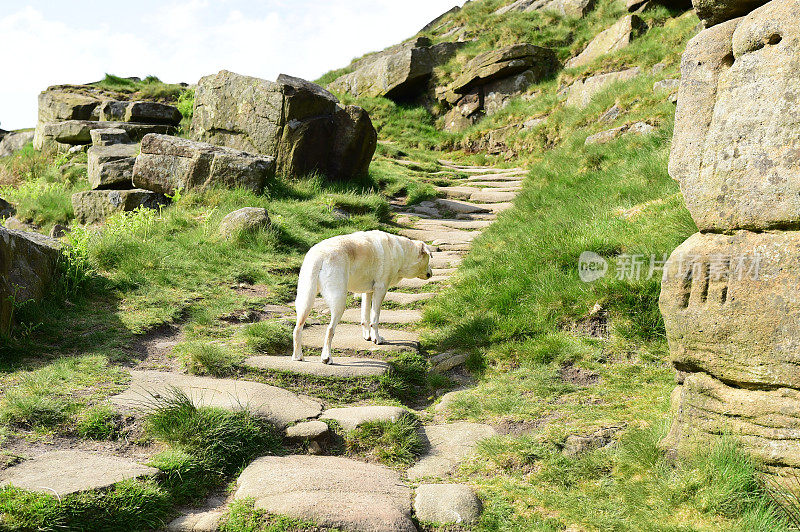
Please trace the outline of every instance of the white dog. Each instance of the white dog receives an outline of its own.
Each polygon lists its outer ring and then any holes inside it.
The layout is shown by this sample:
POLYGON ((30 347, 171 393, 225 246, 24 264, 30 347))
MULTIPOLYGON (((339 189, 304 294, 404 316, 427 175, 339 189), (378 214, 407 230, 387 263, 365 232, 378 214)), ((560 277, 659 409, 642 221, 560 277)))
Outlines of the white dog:
POLYGON ((362 293, 362 308, 361 321, 364 339, 379 344, 383 341, 379 334, 378 327, 381 305, 389 287, 404 278, 416 278, 428 279, 433 275, 430 267, 431 249, 422 242, 376 230, 334 237, 314 245, 307 254, 300 270, 296 302, 297 320, 294 330, 293 360, 303 360, 301 339, 303 327, 311 311, 317 294, 321 293, 331 312, 331 320, 326 333, 322 354, 322 363, 331 363, 331 344, 335 329, 345 309, 347 292, 362 293))

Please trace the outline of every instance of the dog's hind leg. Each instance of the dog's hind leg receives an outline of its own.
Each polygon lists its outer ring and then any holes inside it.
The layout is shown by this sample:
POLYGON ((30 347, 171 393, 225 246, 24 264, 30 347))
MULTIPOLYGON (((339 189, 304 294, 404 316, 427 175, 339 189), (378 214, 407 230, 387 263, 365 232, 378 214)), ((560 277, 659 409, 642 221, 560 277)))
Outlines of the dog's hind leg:
POLYGON ((363 338, 368 341, 370 340, 370 325, 372 302, 373 293, 369 292, 370 293, 362 293, 361 323, 363 334, 363 338))
POLYGON ((295 327, 293 331, 293 351, 292 360, 299 361, 303 361, 302 344, 302 336, 303 328, 307 319, 311 312, 313 305, 307 305, 298 300, 296 305, 297 315, 297 319, 295 327))
POLYGON ((376 344, 382 344, 384 340, 379 334, 379 328, 380 308, 387 292, 387 287, 376 285, 372 294, 370 325, 370 339, 376 344))
POLYGON ((323 286, 322 295, 329 307, 331 314, 331 321, 326 331, 321 358, 322 362, 327 364, 331 363, 331 346, 336 327, 338 324, 345 309, 346 303, 347 292, 344 290, 331 289, 323 286))

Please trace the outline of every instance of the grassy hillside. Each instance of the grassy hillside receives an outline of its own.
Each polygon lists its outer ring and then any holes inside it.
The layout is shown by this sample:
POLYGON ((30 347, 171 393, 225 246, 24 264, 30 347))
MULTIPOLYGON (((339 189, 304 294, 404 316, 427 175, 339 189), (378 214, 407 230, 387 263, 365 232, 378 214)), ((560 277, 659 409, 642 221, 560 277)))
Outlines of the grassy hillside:
MULTIPOLYGON (((287 353, 288 329, 274 321, 246 324, 248 312, 291 303, 303 254, 313 243, 333 235, 378 228, 395 232, 389 201, 419 202, 436 196, 438 159, 529 168, 520 197, 475 243, 449 288, 424 306, 424 350, 429 356, 448 350, 466 351, 471 382, 442 413, 424 412, 423 416, 491 423, 502 434, 483 443, 476 458, 460 468, 453 479, 474 486, 486 506, 477 530, 788 530, 790 520, 752 464, 730 443, 698 451, 692 459, 677 462, 657 449, 669 423, 669 397, 674 385, 658 303, 660 271, 650 271, 650 257, 660 261, 696 229, 676 184, 666 173, 674 109, 666 94, 653 91, 655 81, 678 77, 681 52, 696 30, 698 17, 658 6, 642 14, 650 29, 625 49, 538 83, 502 110, 461 133, 442 132, 441 109, 372 98, 339 97, 367 108, 379 133, 379 147, 365 182, 331 185, 316 177, 270 183, 264 195, 216 189, 177 195, 169 207, 114 216, 101 227, 73 227, 66 279, 44 303, 17 305, 17 326, 0 345, 0 464, 18 459, 9 443, 102 442, 117 450, 133 444, 149 449, 159 480, 128 482, 101 494, 71 497, 65 502, 12 489, 0 490, 0 526, 16 530, 147 528, 157 526, 179 505, 226 486, 243 464, 256 455, 288 453, 271 429, 249 415, 195 408, 181 397, 167 398, 145 422, 122 418, 105 401, 128 383, 127 368, 142 360, 141 343, 180 327, 181 335, 173 354, 151 362, 162 368, 259 380, 320 397, 329 405, 369 399, 426 407, 458 383, 442 377, 425 377, 426 361, 416 354, 396 357, 388 378, 330 383, 246 372, 239 362, 254 353, 287 353), (564 107, 562 90, 578 78, 636 66, 643 70, 634 80, 609 87, 582 110, 564 107), (268 207, 273 223, 271 229, 226 240, 217 235, 220 219, 243 206, 268 207), (601 428, 612 429, 617 443, 572 457, 563 453, 568 435, 588 435, 601 428), (656 128, 650 136, 626 135, 607 144, 583 145, 590 134, 643 120, 656 128), (590 284, 579 280, 577 259, 589 250, 609 261, 609 274, 590 284), (503 130, 501 156, 483 150, 487 135, 503 130), (643 258, 641 276, 623 267, 631 255, 643 258), (621 111, 615 119, 600 120, 613 105, 621 111), (518 127, 531 117, 544 120, 530 129, 518 127)), ((473 56, 496 47, 525 42, 553 48, 562 62, 580 52, 593 37, 626 13, 620 0, 598 0, 596 8, 582 20, 543 13, 493 15, 505 0, 474 0, 427 36, 438 43, 450 29, 460 26, 470 43, 435 73, 435 83, 446 84, 473 56)), ((53 224, 72 222, 71 194, 88 188, 85 154, 56 156, 27 149, 0 161, 0 196, 18 205, 18 217, 47 231, 53 224)), ((411 463, 420 443, 414 436, 415 420, 363 426, 361 432, 341 435, 341 452, 395 466, 411 463)), ((224 530, 309 530, 312 524, 267 516, 237 502, 224 530)), ((178 98, 188 121, 192 94, 153 81, 136 83, 110 76, 100 84, 117 91, 165 91, 164 98, 178 98)), ((349 69, 328 73, 319 82, 329 82, 349 69)))

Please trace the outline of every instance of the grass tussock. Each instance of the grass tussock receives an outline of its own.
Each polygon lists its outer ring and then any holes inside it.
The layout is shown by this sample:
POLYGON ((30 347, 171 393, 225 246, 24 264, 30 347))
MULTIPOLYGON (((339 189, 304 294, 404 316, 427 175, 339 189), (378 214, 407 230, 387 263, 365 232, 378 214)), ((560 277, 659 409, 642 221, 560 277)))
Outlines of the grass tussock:
POLYGON ((374 421, 365 423, 344 435, 344 445, 347 453, 363 457, 383 463, 392 467, 409 467, 423 451, 423 444, 418 431, 419 421, 411 414, 400 417, 397 421, 374 421))
POLYGON ((292 331, 288 326, 278 322, 264 321, 248 325, 245 329, 244 332, 248 346, 256 352, 275 355, 280 354, 285 354, 292 344, 292 331))

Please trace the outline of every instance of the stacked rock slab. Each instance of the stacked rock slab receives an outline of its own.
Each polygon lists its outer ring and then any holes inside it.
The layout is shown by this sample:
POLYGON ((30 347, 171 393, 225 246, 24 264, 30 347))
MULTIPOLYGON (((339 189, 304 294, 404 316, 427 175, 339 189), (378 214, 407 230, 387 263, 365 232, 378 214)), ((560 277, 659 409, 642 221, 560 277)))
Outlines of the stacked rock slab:
POLYGON ((569 60, 566 65, 569 68, 583 66, 608 53, 619 50, 626 47, 630 44, 631 40, 641 33, 646 29, 646 24, 636 15, 628 15, 622 18, 609 28, 598 34, 579 55, 569 60))
POLYGON ((794 111, 800 85, 800 21, 795 15, 800 9, 799 0, 774 0, 741 18, 722 22, 699 33, 688 45, 682 59, 682 72, 669 172, 680 183, 687 205, 700 231, 676 249, 665 267, 660 303, 674 366, 688 375, 673 396, 674 421, 663 446, 682 452, 696 443, 730 433, 770 471, 800 467, 800 380, 797 369, 800 358, 800 269, 800 202, 798 114, 794 111))
POLYGON ((584 16, 594 8, 594 0, 518 0, 497 10, 495 14, 499 15, 510 12, 554 11, 564 16, 580 18, 584 16))
POLYGON ((165 104, 143 101, 119 101, 113 99, 114 94, 95 87, 85 85, 77 86, 60 85, 48 88, 39 95, 39 107, 37 124, 33 142, 35 148, 40 150, 46 148, 65 149, 71 146, 91 143, 91 130, 115 127, 124 129, 134 141, 139 141, 147 133, 171 133, 180 122, 181 116, 176 107, 165 104))
POLYGON ((57 263, 61 255, 61 245, 58 241, 37 233, 10 230, 0 226, 0 331, 7 332, 10 324, 13 302, 37 301, 45 295, 57 272, 57 263))
POLYGON ((202 78, 197 86, 192 129, 194 139, 251 153, 274 157, 278 175, 301 176, 316 172, 335 180, 356 178, 366 174, 377 144, 377 134, 366 111, 356 106, 342 106, 333 95, 315 84, 282 74, 276 82, 240 75, 224 70, 216 74, 202 78))
POLYGON ((273 178, 275 169, 274 158, 246 153, 233 149, 166 135, 151 134, 146 136, 141 142, 141 154, 137 157, 133 170, 133 184, 138 187, 162 194, 174 195, 176 191, 202 188, 213 185, 234 188, 244 188, 257 193, 262 192, 268 179, 273 178))
POLYGON ((560 66, 552 50, 528 44, 519 44, 480 54, 467 63, 462 74, 446 89, 439 91, 438 97, 441 102, 452 107, 445 117, 445 129, 452 131, 464 130, 485 114, 491 114, 500 110, 511 96, 524 92, 530 84, 545 78, 560 66))
POLYGON ((338 78, 327 86, 331 90, 340 93, 348 93, 354 96, 383 97, 395 100, 408 100, 418 97, 427 87, 435 67, 446 62, 464 43, 446 42, 432 45, 430 39, 423 37, 418 38, 370 55, 349 65, 353 71, 338 78))

